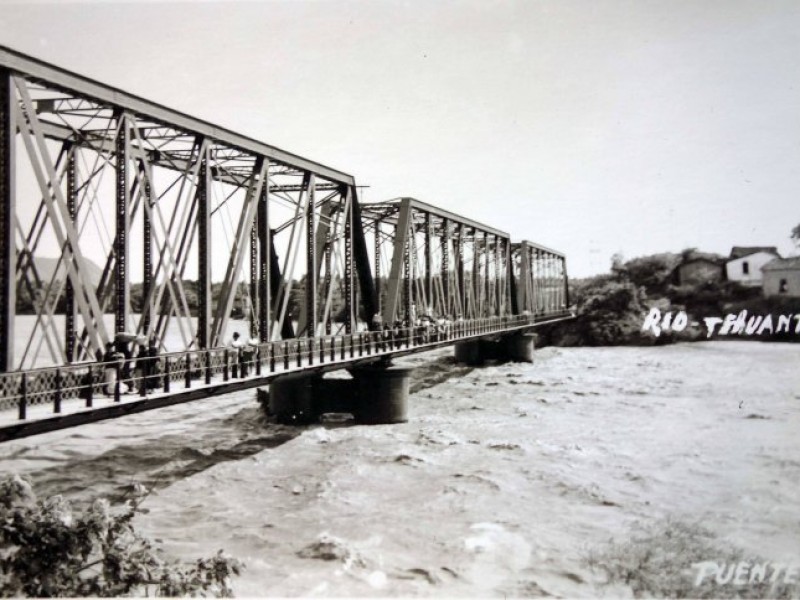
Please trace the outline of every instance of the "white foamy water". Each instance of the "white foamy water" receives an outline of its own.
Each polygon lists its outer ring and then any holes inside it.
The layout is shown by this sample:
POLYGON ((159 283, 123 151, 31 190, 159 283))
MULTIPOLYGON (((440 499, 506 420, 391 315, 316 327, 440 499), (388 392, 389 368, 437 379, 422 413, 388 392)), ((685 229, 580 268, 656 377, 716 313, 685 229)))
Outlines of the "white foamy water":
POLYGON ((234 586, 238 595, 319 596, 449 595, 596 595, 596 582, 583 564, 587 551, 639 524, 670 518, 703 522, 722 542, 770 560, 800 563, 800 345, 741 342, 711 342, 648 348, 548 348, 536 351, 536 364, 500 364, 474 369, 453 364, 447 349, 402 360, 418 367, 408 424, 295 429, 267 424, 249 391, 0 445, 4 471, 27 472, 43 493, 63 492, 81 502, 99 494, 122 494, 134 480, 157 485, 145 505, 151 512, 138 519, 142 532, 163 540, 168 553, 186 559, 212 554, 221 547, 248 565, 234 586), (334 560, 319 558, 333 547, 334 560))

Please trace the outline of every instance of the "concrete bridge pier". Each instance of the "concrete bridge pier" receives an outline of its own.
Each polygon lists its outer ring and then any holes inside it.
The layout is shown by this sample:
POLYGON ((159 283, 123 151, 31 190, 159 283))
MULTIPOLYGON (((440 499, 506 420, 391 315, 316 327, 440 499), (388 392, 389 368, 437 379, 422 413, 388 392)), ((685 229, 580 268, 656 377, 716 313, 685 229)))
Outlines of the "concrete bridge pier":
POLYGON ((487 360, 491 359, 505 361, 534 363, 535 342, 538 335, 534 333, 519 332, 493 339, 479 339, 457 342, 454 348, 455 361, 472 366, 480 366, 487 360))
POLYGON ((274 415, 281 424, 308 424, 316 421, 321 413, 318 390, 322 380, 320 375, 297 373, 280 377, 269 384, 268 408, 269 414, 274 415))
POLYGON ((537 334, 533 333, 526 333, 517 333, 506 336, 502 339, 506 359, 515 362, 521 362, 534 363, 534 358, 535 342, 537 338, 537 334))
POLYGON ((316 422, 323 413, 352 413, 357 423, 366 424, 386 424, 407 422, 410 368, 384 365, 373 365, 349 369, 352 379, 323 379, 321 375, 297 373, 283 376, 271 382, 268 395, 259 394, 259 400, 266 404, 268 413, 274 416, 280 423, 301 425, 316 422))
POLYGON ((455 343, 454 348, 454 357, 457 362, 466 364, 472 366, 478 366, 482 364, 487 357, 488 359, 486 344, 479 339, 464 341, 455 343))
POLYGON ((355 405, 353 413, 357 423, 364 424, 387 424, 407 422, 409 386, 409 379, 412 368, 395 366, 369 366, 351 370, 355 386, 355 405))

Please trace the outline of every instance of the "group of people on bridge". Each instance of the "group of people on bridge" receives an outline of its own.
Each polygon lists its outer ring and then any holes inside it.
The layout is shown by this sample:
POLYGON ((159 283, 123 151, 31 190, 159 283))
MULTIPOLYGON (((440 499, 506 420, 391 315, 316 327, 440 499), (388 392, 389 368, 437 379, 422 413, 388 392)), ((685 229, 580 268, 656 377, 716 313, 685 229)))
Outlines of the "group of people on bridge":
MULTIPOLYGON (((164 373, 159 354, 159 345, 157 339, 123 332, 116 335, 113 341, 107 343, 104 351, 98 358, 103 367, 102 390, 108 395, 140 393, 162 386, 162 377, 168 377, 169 373, 164 373), (136 355, 133 354, 132 345, 136 347, 136 355)), ((369 330, 382 333, 378 342, 386 349, 401 348, 409 336, 423 344, 445 341, 454 323, 464 320, 460 317, 453 321, 443 316, 434 319, 429 313, 417 318, 413 309, 410 320, 397 320, 392 323, 384 323, 381 315, 377 314, 372 319, 369 330)), ((244 339, 239 332, 233 332, 227 347, 232 353, 230 364, 236 377, 248 377, 251 367, 255 364, 259 350, 259 341, 255 338, 244 339)))
POLYGON ((106 344, 105 350, 99 358, 99 362, 103 364, 103 391, 110 396, 115 395, 119 384, 119 394, 134 393, 142 389, 153 389, 161 386, 161 378, 158 342, 154 337, 149 339, 142 335, 135 335, 127 333, 118 333, 113 341, 106 344), (138 348, 135 358, 131 349, 131 344, 135 344, 138 348), (134 382, 138 382, 139 390, 134 388, 134 382))

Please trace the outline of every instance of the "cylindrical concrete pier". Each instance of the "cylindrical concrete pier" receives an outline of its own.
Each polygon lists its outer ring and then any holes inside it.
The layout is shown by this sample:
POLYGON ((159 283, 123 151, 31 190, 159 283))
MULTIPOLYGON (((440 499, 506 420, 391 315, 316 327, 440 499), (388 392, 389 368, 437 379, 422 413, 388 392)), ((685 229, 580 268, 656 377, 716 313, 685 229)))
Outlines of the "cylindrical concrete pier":
POLYGON ((509 360, 517 362, 523 362, 534 363, 534 357, 535 343, 537 336, 535 333, 519 333, 505 337, 505 346, 506 356, 509 360))
POLYGON ((384 424, 401 423, 407 421, 409 385, 409 376, 412 369, 403 367, 389 366, 391 367, 369 367, 352 370, 357 392, 357 397, 354 417, 357 423, 364 424, 384 424))
POLYGON ((479 340, 470 340, 468 341, 456 342, 454 346, 454 356, 456 361, 462 363, 473 366, 483 364, 483 353, 481 348, 481 344, 479 340))
POLYGON ((269 413, 275 416, 278 422, 285 424, 306 424, 314 422, 318 419, 320 412, 316 395, 316 390, 319 376, 306 374, 289 374, 271 382, 269 388, 269 413))

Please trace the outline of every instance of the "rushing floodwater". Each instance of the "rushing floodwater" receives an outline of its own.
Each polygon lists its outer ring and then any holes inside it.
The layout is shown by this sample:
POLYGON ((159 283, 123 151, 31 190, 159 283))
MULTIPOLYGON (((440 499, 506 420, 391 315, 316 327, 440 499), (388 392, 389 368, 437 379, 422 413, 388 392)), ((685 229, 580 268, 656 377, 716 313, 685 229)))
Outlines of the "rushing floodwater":
POLYGON ((454 364, 445 350, 402 360, 416 366, 409 422, 402 425, 292 428, 267 424, 251 390, 0 445, 4 472, 23 472, 33 479, 40 494, 62 493, 81 503, 97 495, 120 496, 136 481, 157 487, 138 526, 164 543, 167 551, 186 560, 224 549, 248 564, 234 588, 240 595, 590 595, 599 593, 584 564, 586 552, 628 532, 634 524, 670 518, 703 522, 723 543, 775 561, 800 561, 800 345, 741 342, 709 342, 649 348, 548 348, 537 351, 535 364, 499 364, 473 369, 454 364), (315 559, 324 536, 333 536, 340 560, 315 559))

